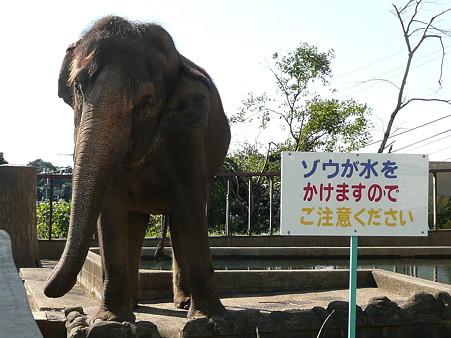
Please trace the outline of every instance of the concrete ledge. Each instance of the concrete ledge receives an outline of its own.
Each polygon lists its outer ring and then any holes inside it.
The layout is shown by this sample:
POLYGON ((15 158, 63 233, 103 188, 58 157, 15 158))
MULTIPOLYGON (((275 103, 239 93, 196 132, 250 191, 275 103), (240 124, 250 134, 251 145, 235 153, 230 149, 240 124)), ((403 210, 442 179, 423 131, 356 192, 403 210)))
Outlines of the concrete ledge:
POLYGON ((39 337, 43 337, 34 319, 30 309, 26 293, 23 283, 17 271, 12 254, 10 238, 6 231, 0 230, 0 322, 0 337, 28 337, 32 338, 39 337))
MULTIPOLYGON (((211 247, 211 253, 213 257, 217 259, 248 258, 285 258, 283 259, 305 257, 310 258, 314 257, 331 258, 349 257, 349 247, 211 247)), ((362 258, 369 257, 373 258, 390 257, 447 257, 451 256, 451 246, 424 246, 420 247, 408 246, 403 247, 359 247, 358 252, 358 256, 362 258)), ((141 253, 142 257, 151 257, 152 259, 156 249, 155 247, 143 247, 141 253)), ((172 247, 166 247, 164 252, 167 257, 172 256, 172 247)), ((93 252, 99 253, 99 248, 92 248, 93 252)))
POLYGON ((50 298, 45 296, 43 291, 47 278, 51 271, 51 269, 45 268, 22 268, 20 271, 20 275, 24 281, 25 288, 27 289, 30 303, 33 312, 54 310, 62 311, 65 307, 77 306, 82 302, 86 304, 85 306, 94 308, 97 306, 97 302, 93 299, 90 301, 87 300, 85 290, 80 285, 76 284, 73 289, 63 296, 58 298, 50 298))
MULTIPOLYGON (((215 280, 217 287, 218 294, 221 296, 227 296, 235 294, 245 294, 294 291, 341 289, 347 288, 349 284, 349 270, 333 270, 329 271, 313 270, 271 270, 259 271, 239 270, 215 271, 215 280)), ((146 300, 166 298, 172 296, 172 272, 168 271, 140 270, 140 300, 146 300)), ((358 283, 359 287, 376 287, 370 270, 358 270, 358 283)))
MULTIPOLYGON (((243 270, 218 270, 214 273, 219 295, 274 292, 301 290, 308 290, 348 288, 349 278, 349 270, 259 270, 255 271, 243 270)), ((451 293, 451 286, 382 270, 363 270, 358 271, 358 287, 377 287, 393 293, 403 292, 403 296, 410 296, 417 292, 424 292, 433 293, 439 290, 451 293)), ((172 272, 170 271, 140 269, 140 300, 147 300, 167 298, 172 296, 172 272)), ((94 252, 99 249, 93 248, 89 252, 83 268, 78 277, 78 281, 95 299, 100 299, 102 291, 102 273, 100 256, 94 252)), ((215 248, 219 250, 224 249, 223 255, 232 252, 246 253, 250 255, 258 253, 260 248, 215 248)), ((144 248, 142 254, 153 253, 153 249, 144 248)), ((287 248, 269 248, 269 252, 275 252, 287 248)), ((290 248, 294 250, 303 248, 290 248)))
POLYGON ((77 282, 92 296, 99 301, 101 299, 103 291, 103 281, 102 272, 101 259, 100 255, 90 250, 87 256, 84 264, 80 272, 77 277, 77 282))
MULTIPOLYGON (((238 270, 215 271, 215 278, 219 295, 276 292, 326 289, 347 288, 349 283, 349 274, 348 270, 323 271, 319 270, 268 270, 260 271, 238 270)), ((172 272, 168 271, 140 269, 140 300, 146 300, 167 298, 172 296, 172 272)), ((84 265, 78 277, 78 281, 95 299, 100 299, 102 292, 102 272, 100 256, 94 250, 89 252, 84 265)), ((370 270, 358 270, 358 287, 374 287, 375 283, 370 270)))
MULTIPOLYGON (((216 247, 240 247, 253 248, 257 247, 276 248, 280 247, 287 248, 315 248, 326 247, 332 250, 335 248, 349 248, 350 244, 348 236, 303 236, 259 235, 257 236, 214 236, 209 238, 210 246, 213 250, 216 247)), ((364 250, 360 252, 362 248, 391 248, 414 247, 448 247, 451 242, 451 230, 428 231, 428 237, 359 237, 359 253, 363 254, 364 250)), ((65 240, 54 239, 56 240, 39 240, 39 247, 42 258, 58 259, 61 255, 65 245, 65 240)), ((156 247, 161 240, 158 238, 148 238, 144 240, 144 247, 156 247)), ((92 247, 98 246, 97 242, 93 240, 92 247)), ((166 246, 170 247, 170 239, 167 239, 166 246)), ((441 251, 438 255, 442 255, 441 251)))
POLYGON ((391 293, 400 295, 406 297, 410 297, 416 293, 423 292, 434 294, 441 291, 451 294, 451 285, 440 283, 430 281, 414 277, 383 270, 376 269, 371 272, 377 287, 391 293))

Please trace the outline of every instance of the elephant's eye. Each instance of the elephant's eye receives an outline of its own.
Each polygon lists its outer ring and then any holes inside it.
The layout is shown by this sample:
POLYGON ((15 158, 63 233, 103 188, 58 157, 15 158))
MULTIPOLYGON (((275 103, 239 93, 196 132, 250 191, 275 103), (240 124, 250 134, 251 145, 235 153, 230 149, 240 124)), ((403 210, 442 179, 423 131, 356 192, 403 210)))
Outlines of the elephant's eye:
POLYGON ((134 110, 134 112, 137 117, 142 117, 148 114, 150 109, 155 105, 153 96, 149 95, 145 95, 141 100, 136 106, 134 110))

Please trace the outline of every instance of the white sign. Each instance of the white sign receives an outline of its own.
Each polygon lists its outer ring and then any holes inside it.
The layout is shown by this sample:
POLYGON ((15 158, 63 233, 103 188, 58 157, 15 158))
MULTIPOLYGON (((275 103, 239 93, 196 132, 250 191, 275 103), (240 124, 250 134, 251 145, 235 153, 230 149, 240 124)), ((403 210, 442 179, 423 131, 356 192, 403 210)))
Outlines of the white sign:
POLYGON ((281 234, 288 235, 362 236, 428 236, 428 155, 337 153, 320 153, 282 152, 281 234))

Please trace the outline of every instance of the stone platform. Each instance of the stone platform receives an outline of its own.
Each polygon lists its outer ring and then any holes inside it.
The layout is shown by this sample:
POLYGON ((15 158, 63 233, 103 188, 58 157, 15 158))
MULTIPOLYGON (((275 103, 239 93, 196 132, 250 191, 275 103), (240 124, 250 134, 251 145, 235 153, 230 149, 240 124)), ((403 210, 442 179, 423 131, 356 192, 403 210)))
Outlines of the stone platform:
MULTIPOLYGON (((222 318, 187 320, 185 310, 175 309, 170 299, 142 301, 135 311, 138 322, 153 322, 157 327, 161 337, 197 337, 216 336, 255 337, 258 329, 261 337, 292 337, 302 335, 302 337, 316 337, 320 326, 334 309, 335 313, 328 327, 328 337, 339 336, 346 332, 348 290, 342 287, 333 288, 334 281, 341 281, 348 271, 331 270, 323 272, 331 287, 315 290, 311 284, 309 291, 278 291, 229 295, 221 293, 221 300, 230 313, 230 318, 222 318)), ((451 322, 442 318, 451 318, 449 307, 450 300, 446 297, 446 293, 451 293, 451 286, 380 270, 359 270, 358 277, 357 305, 361 307, 358 316, 358 332, 369 332, 374 335, 365 334, 365 337, 383 337, 382 332, 392 332, 389 336, 406 337, 422 337, 421 330, 428 330, 426 337, 446 337, 451 331, 451 322), (387 319, 379 312, 375 318, 382 318, 383 323, 375 323, 375 319, 369 319, 369 313, 375 309, 383 312, 386 307, 394 309, 387 319), (425 302, 432 306, 427 312, 433 317, 420 319, 417 309, 425 302), (421 297, 420 304, 411 297, 421 292, 430 294, 421 297), (439 292, 445 293, 445 299, 432 297, 439 292), (440 307, 441 314, 436 314, 435 307, 440 307), (402 326, 402 335, 398 332, 402 326), (364 328, 369 323, 372 327, 364 328), (417 323, 416 319, 423 320, 417 323)), ((65 337, 64 316, 63 309, 67 307, 81 306, 88 315, 95 311, 98 301, 78 285, 64 297, 57 299, 50 299, 45 297, 42 290, 47 276, 50 271, 49 267, 39 269, 21 269, 21 276, 24 281, 35 318, 45 337, 65 337)), ((317 271, 303 271, 305 282, 317 280, 317 271)), ((242 271, 241 279, 245 279, 249 271, 242 271)), ((279 278, 285 278, 289 275, 284 271, 279 278)), ((234 278, 240 279, 239 272, 235 272, 234 278)))

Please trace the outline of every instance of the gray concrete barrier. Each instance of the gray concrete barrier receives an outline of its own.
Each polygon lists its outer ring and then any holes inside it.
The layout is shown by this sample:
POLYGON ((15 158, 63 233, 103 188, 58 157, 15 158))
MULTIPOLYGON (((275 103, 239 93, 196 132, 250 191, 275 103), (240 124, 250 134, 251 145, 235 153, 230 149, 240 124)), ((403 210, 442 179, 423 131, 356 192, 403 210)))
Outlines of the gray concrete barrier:
POLYGON ((0 337, 11 337, 32 338, 43 337, 34 319, 30 309, 26 293, 23 283, 17 271, 12 254, 10 237, 6 231, 0 229, 0 337))

